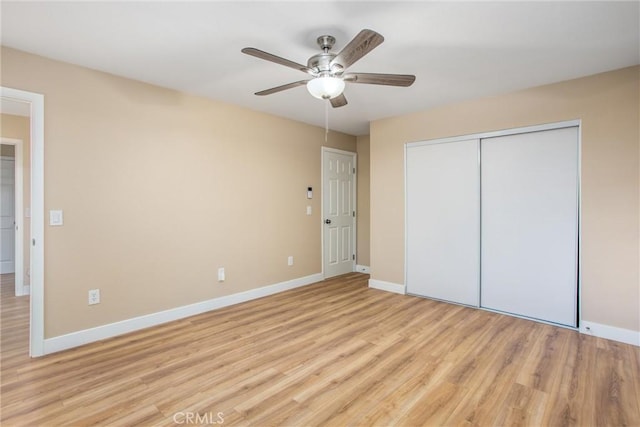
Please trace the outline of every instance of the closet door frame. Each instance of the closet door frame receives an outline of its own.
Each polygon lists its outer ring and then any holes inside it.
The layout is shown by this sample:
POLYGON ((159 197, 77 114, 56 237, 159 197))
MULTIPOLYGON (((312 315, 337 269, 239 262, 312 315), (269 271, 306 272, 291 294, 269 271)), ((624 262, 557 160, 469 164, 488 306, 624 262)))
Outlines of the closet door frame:
MULTIPOLYGON (((580 119, 571 120, 521 127, 441 138, 408 142, 404 144, 404 226, 405 248, 404 266, 405 288, 408 275, 408 192, 407 160, 408 148, 422 145, 455 142, 473 139, 481 139, 519 134, 574 127, 578 127, 577 192, 577 246, 578 250, 577 263, 577 305, 576 309, 577 315, 576 327, 559 324, 516 314, 503 312, 482 307, 476 308, 487 311, 494 312, 574 330, 579 330, 582 317, 581 293, 582 287, 582 217, 581 183, 582 171, 581 165, 582 155, 582 142, 581 138, 582 132, 580 119)), ((481 298, 482 287, 480 283, 480 297, 481 298)), ((479 264, 482 254, 480 254, 479 264)))

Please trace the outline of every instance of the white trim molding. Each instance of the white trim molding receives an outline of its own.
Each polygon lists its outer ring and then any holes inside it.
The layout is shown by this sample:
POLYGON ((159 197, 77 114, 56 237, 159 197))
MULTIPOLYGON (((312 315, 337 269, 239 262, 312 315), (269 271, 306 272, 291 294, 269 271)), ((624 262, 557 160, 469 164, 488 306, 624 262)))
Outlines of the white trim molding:
POLYGON ((32 358, 44 355, 44 294, 45 290, 44 281, 44 149, 44 95, 2 86, 0 90, 0 96, 4 99, 30 104, 31 179, 31 197, 30 206, 31 212, 30 283, 30 344, 29 353, 32 358))
POLYGON ((356 272, 364 273, 366 274, 370 274, 370 267, 368 266, 362 265, 358 265, 357 263, 356 268, 356 272))
POLYGON ((292 289, 312 284, 323 280, 322 272, 312 275, 225 296, 167 310, 120 321, 51 338, 45 339, 44 344, 44 353, 48 354, 76 347, 109 338, 177 320, 214 310, 282 292, 292 289))
POLYGON ((616 341, 640 347, 640 331, 635 331, 587 321, 581 321, 579 329, 581 333, 616 341))
POLYGON ((369 288, 371 288, 389 292, 400 294, 406 294, 405 285, 398 284, 390 282, 380 281, 382 280, 369 279, 368 284, 369 288))
POLYGON ((472 139, 484 139, 502 136, 506 136, 516 134, 527 133, 571 127, 581 127, 581 119, 574 119, 565 121, 549 123, 513 128, 462 135, 426 140, 407 142, 404 147, 409 147, 434 144, 454 142, 472 139))

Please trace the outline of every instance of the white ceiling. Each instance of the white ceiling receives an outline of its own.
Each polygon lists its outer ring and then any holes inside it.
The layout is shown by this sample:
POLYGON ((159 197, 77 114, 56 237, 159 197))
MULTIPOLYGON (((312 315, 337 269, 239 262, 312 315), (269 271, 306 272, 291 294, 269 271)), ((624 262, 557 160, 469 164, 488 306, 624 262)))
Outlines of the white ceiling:
POLYGON ((363 28, 373 29, 385 36, 385 42, 348 70, 358 72, 415 74, 417 79, 413 86, 406 88, 348 84, 345 93, 350 103, 345 107, 331 110, 329 116, 330 128, 355 135, 368 134, 371 120, 418 111, 467 99, 497 94, 640 64, 640 5, 638 1, 616 2, 402 2, 398 1, 354 2, 335 1, 309 2, 234 1, 230 2, 1 2, 2 45, 103 71, 231 103, 324 127, 324 103, 310 96, 304 86, 264 97, 252 95, 256 91, 307 78, 307 74, 240 53, 242 47, 255 47, 303 64, 319 50, 314 40, 324 33, 336 37, 336 53, 363 28))

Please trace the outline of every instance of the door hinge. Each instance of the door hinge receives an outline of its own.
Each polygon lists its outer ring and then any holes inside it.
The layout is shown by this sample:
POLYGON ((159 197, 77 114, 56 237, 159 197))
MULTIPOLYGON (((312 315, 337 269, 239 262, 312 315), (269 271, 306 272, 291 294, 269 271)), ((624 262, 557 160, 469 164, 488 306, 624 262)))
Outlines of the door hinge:
POLYGON ((354 218, 355 216, 355 212, 354 210, 352 215, 353 215, 354 218))
POLYGON ((355 176, 356 172, 356 168, 353 168, 353 173, 355 176))
POLYGON ((352 260, 356 261, 355 260, 355 254, 352 254, 352 260))

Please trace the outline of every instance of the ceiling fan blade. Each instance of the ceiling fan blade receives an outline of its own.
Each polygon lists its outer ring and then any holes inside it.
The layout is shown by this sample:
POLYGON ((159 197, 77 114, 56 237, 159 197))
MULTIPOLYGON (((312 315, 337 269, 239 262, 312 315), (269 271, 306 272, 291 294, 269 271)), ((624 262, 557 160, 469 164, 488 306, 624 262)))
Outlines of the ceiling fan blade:
POLYGON ((255 93, 255 95, 262 96, 271 94, 275 93, 300 86, 306 85, 309 80, 303 80, 301 81, 293 82, 291 83, 275 87, 261 91, 255 93))
POLYGON ((343 76, 344 81, 352 83, 397 86, 406 87, 410 86, 415 82, 415 75, 386 74, 368 73, 348 73, 343 76))
POLYGON ((342 66, 344 70, 363 57, 384 41, 384 37, 378 33, 372 30, 364 29, 349 42, 331 62, 331 66, 338 64, 342 66))
POLYGON ((282 65, 313 75, 315 75, 314 71, 306 66, 286 59, 263 51, 255 48, 248 47, 241 49, 242 53, 282 65))
POLYGON ((340 95, 330 99, 331 104, 333 108, 338 108, 347 105, 347 100, 344 94, 340 94, 340 95))

